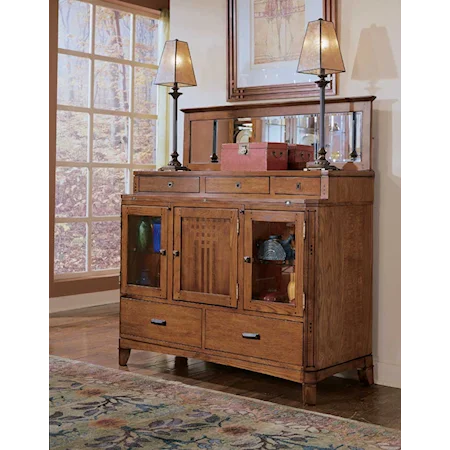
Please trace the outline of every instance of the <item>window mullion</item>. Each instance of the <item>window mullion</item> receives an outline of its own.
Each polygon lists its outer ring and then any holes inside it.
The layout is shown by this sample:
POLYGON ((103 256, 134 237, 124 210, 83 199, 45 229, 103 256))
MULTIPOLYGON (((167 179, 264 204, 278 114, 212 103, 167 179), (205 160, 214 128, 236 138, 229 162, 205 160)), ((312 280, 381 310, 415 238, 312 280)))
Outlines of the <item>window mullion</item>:
POLYGON ((87 200, 88 208, 88 219, 87 242, 87 273, 91 272, 92 268, 92 248, 91 244, 92 238, 92 211, 93 169, 92 165, 93 159, 94 122, 94 115, 93 110, 94 106, 95 84, 95 58, 93 57, 95 52, 95 41, 96 5, 94 4, 92 8, 91 37, 91 55, 92 55, 90 71, 90 95, 89 106, 90 110, 89 117, 90 115, 89 128, 89 147, 88 170, 88 196, 87 200))
MULTIPOLYGON (((129 161, 130 167, 128 171, 128 181, 127 186, 126 193, 130 193, 133 185, 132 174, 131 166, 132 168, 134 157, 134 115, 135 93, 135 66, 133 66, 131 71, 130 88, 130 110, 131 114, 130 121, 130 129, 129 150, 128 148, 129 156, 129 161)), ((135 63, 135 53, 136 31, 136 15, 134 14, 132 15, 131 50, 131 60, 135 63)))

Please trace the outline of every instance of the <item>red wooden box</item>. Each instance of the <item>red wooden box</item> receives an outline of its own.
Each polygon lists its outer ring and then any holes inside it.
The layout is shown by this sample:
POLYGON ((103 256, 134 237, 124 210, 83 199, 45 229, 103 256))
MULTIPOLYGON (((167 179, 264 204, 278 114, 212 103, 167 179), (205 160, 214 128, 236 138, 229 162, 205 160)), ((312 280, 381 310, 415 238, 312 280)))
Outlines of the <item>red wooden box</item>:
POLYGON ((254 171, 277 170, 287 170, 288 164, 288 151, 286 143, 256 142, 250 143, 234 143, 222 144, 221 155, 221 170, 226 171, 254 171))
POLYGON ((307 162, 314 160, 314 148, 312 145, 288 144, 288 170, 301 170, 305 168, 307 162))

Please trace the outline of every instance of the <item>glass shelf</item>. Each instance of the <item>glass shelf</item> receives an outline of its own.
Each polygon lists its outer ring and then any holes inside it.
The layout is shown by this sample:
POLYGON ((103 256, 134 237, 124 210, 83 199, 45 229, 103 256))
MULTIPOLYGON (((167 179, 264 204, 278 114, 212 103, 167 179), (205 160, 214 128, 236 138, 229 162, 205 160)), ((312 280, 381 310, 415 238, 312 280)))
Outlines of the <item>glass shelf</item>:
POLYGON ((256 260, 255 259, 254 264, 273 265, 285 267, 295 267, 295 260, 283 261, 274 261, 260 260, 256 260))

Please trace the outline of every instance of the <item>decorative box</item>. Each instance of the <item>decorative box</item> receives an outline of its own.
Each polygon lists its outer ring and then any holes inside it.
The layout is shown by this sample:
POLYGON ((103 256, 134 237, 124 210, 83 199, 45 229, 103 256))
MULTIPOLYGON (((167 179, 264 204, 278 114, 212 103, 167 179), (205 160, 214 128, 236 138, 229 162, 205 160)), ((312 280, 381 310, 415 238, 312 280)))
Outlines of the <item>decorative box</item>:
POLYGON ((221 170, 226 171, 255 171, 278 170, 287 170, 288 166, 288 151, 286 143, 258 142, 250 143, 234 143, 222 144, 221 157, 221 170))
POLYGON ((314 147, 311 145, 288 144, 288 170, 303 170, 306 166, 306 162, 314 160, 314 147))

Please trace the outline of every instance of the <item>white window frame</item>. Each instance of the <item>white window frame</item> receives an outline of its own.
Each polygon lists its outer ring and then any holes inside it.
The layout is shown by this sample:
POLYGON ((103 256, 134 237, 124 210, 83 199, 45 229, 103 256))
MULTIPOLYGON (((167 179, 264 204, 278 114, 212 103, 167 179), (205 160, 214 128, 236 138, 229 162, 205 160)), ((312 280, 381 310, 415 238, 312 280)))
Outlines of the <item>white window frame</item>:
MULTIPOLYGON (((118 275, 121 267, 114 269, 92 270, 92 250, 91 243, 93 222, 104 222, 121 221, 121 216, 92 216, 92 173, 94 168, 105 168, 128 169, 128 176, 125 180, 125 193, 131 193, 133 184, 133 170, 152 170, 156 169, 156 164, 134 164, 133 159, 133 149, 134 119, 149 119, 158 120, 156 134, 156 148, 165 153, 165 134, 160 132, 159 128, 165 128, 166 117, 156 114, 146 114, 134 112, 134 67, 142 67, 157 70, 159 65, 135 62, 135 27, 136 15, 148 17, 157 20, 161 19, 158 11, 151 12, 143 8, 129 8, 116 0, 108 2, 97 0, 76 0, 92 5, 90 21, 90 35, 89 52, 83 52, 58 48, 58 54, 80 57, 90 60, 89 99, 89 107, 72 106, 57 104, 57 111, 81 112, 89 114, 89 156, 87 162, 56 161, 56 167, 76 167, 88 169, 87 210, 87 217, 57 217, 55 212, 54 219, 55 225, 59 223, 87 223, 86 246, 86 260, 87 272, 73 272, 61 274, 54 273, 54 281, 63 280, 118 275), (104 163, 92 162, 93 156, 93 114, 103 114, 111 116, 120 116, 129 118, 129 163, 104 163), (130 59, 123 59, 95 54, 95 20, 97 6, 123 11, 132 14, 131 35, 130 39, 131 55, 130 59), (132 68, 129 84, 130 93, 129 98, 130 107, 128 111, 105 110, 94 107, 94 61, 103 61, 121 64, 132 68)), ((158 43, 160 55, 164 43, 161 38, 162 34, 160 29, 158 43)), ((158 92, 158 98, 162 92, 158 92)))

